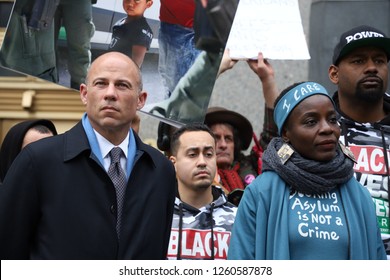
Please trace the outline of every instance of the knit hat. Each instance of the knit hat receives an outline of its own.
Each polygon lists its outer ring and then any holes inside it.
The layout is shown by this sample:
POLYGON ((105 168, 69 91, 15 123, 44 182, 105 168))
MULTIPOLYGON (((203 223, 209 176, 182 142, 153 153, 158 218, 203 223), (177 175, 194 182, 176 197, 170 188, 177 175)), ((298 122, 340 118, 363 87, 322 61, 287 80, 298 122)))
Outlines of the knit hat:
POLYGON ((211 125, 221 123, 227 123, 231 125, 238 130, 243 150, 246 150, 249 146, 252 140, 253 134, 253 128, 249 120, 240 114, 236 112, 228 110, 222 107, 210 107, 207 111, 204 123, 210 127, 211 125))
POLYGON ((362 25, 347 31, 340 36, 340 40, 334 49, 333 60, 332 60, 334 65, 337 65, 343 57, 350 53, 357 48, 365 46, 369 46, 381 48, 386 52, 389 61, 390 55, 390 39, 381 31, 375 28, 368 26, 362 25))

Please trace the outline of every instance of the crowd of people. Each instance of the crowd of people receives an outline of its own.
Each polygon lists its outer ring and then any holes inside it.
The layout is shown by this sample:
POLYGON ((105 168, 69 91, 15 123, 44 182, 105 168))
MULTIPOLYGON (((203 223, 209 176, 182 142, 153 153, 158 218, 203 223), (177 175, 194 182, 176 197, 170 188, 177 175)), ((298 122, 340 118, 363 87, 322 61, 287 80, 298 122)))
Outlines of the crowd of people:
MULTIPOLYGON (((140 67, 149 42, 142 49, 132 48, 131 54, 115 49, 96 58, 91 64, 83 81, 78 78, 80 97, 86 109, 81 120, 67 132, 58 135, 53 123, 48 120, 27 121, 12 127, 3 142, 0 152, 0 259, 295 259, 357 259, 361 260, 390 259, 389 177, 390 171, 388 153, 390 141, 390 95, 386 92, 389 77, 390 39, 380 30, 364 25, 348 30, 339 37, 328 73, 329 78, 338 88, 332 96, 321 84, 314 81, 299 81, 278 92, 273 68, 260 52, 256 60, 248 60, 249 66, 261 80, 265 103, 263 132, 257 137, 250 122, 240 113, 219 106, 207 108, 203 122, 186 120, 179 128, 160 123, 159 129, 158 150, 142 142, 138 134, 139 117, 136 112, 145 106, 148 94, 143 88, 140 67)), ((216 55, 221 63, 213 63, 214 78, 235 65, 226 52, 216 55)), ((111 47, 120 45, 119 31, 133 21, 129 16, 116 25, 111 47)), ((142 4, 143 11, 152 4, 152 0, 123 0, 124 5, 142 4)), ((168 22, 162 26, 192 32, 190 22, 183 26, 168 22)), ((172 112, 188 109, 190 105, 177 103, 172 112)), ((173 100, 181 100, 171 87, 173 100)), ((197 59, 211 56, 204 51, 197 59)))

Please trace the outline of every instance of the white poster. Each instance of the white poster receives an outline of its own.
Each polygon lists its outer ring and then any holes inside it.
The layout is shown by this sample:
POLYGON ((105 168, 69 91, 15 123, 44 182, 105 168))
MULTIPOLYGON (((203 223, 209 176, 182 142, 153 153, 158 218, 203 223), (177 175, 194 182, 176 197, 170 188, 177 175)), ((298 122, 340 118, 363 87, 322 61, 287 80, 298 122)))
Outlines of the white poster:
POLYGON ((231 58, 240 59, 257 58, 258 53, 261 51, 265 58, 274 59, 288 59, 292 60, 305 59, 310 59, 310 57, 304 33, 299 9, 298 0, 240 0, 233 23, 227 44, 227 48, 229 48, 231 58))

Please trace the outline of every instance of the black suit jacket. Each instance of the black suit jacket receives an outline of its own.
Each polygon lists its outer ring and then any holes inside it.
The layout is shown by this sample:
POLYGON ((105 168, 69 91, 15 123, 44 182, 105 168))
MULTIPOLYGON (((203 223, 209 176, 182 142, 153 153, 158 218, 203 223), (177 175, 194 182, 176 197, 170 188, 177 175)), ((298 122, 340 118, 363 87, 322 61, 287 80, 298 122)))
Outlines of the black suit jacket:
POLYGON ((143 143, 136 134, 137 151, 133 169, 127 186, 122 217, 121 239, 118 240, 116 230, 116 197, 114 187, 108 175, 100 163, 91 156, 91 149, 81 121, 75 127, 63 134, 38 141, 24 148, 9 170, 0 190, 0 259, 165 259, 169 240, 173 210, 175 192, 177 184, 173 165, 161 152, 143 143))

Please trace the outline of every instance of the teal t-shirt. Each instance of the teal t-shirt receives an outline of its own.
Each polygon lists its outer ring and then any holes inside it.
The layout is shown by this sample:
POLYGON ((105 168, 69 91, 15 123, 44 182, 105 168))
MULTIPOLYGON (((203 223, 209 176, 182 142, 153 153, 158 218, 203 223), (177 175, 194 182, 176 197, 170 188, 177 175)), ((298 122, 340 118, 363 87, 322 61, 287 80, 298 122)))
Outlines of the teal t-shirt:
POLYGON ((344 260, 348 259, 349 238, 344 210, 340 196, 339 191, 335 190, 321 195, 306 195, 296 192, 291 194, 289 198, 289 239, 290 255, 291 259, 300 260, 310 259, 315 260, 344 260))

